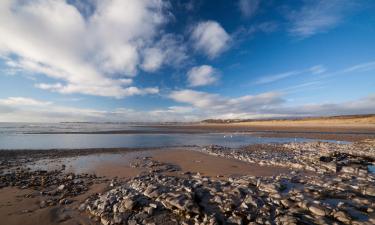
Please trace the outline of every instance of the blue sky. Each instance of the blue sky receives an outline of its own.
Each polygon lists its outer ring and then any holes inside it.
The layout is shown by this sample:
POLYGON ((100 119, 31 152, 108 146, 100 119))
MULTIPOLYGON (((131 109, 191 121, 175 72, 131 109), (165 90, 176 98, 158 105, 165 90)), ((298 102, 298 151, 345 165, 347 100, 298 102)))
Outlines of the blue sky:
POLYGON ((101 1, 93 0, 2 0, 0 4, 0 121, 50 122, 69 121, 197 121, 208 118, 261 118, 375 113, 375 5, 374 1, 324 0, 263 1, 259 0, 216 1, 108 0, 101 1))

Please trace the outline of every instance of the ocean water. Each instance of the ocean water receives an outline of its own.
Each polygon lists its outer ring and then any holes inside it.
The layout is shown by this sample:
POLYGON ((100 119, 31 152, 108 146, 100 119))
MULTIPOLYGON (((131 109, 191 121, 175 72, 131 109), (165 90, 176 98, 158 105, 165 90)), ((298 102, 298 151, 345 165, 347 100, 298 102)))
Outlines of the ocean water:
POLYGON ((279 138, 259 137, 250 133, 202 133, 197 134, 179 133, 170 133, 160 132, 155 128, 137 124, 113 124, 91 123, 59 123, 55 124, 9 123, 0 123, 0 149, 67 149, 90 148, 114 148, 127 147, 131 148, 154 147, 183 146, 201 146, 213 144, 221 145, 229 147, 237 147, 250 144, 261 143, 309 142, 314 140, 302 138, 279 138), (89 132, 120 131, 118 130, 135 131, 153 131, 153 133, 120 134, 100 133, 91 133, 89 132), (75 132, 86 132, 84 133, 73 133, 75 132))

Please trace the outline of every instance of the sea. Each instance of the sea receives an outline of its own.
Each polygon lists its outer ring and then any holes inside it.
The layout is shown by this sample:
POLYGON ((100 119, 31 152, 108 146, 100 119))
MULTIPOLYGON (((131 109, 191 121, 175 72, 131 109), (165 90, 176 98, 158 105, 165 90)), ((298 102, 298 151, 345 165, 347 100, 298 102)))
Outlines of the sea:
MULTIPOLYGON (((302 138, 283 138, 261 137, 255 133, 234 132, 228 133, 197 133, 181 132, 175 133, 169 131, 165 128, 151 124, 123 123, 0 123, 0 149, 18 150, 23 149, 35 149, 39 150, 48 149, 76 149, 99 148, 136 148, 159 147, 186 146, 204 146, 213 144, 231 147, 238 147, 251 144, 264 143, 308 142, 317 140, 302 138)), ((321 141, 336 142, 332 140, 319 140, 321 141)))

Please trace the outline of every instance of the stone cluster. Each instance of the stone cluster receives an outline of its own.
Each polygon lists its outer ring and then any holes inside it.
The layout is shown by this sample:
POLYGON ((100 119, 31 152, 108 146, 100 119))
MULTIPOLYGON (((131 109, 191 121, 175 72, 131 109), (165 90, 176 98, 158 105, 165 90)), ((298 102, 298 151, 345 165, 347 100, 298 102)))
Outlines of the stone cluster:
POLYGON ((134 178, 104 193, 93 196, 80 206, 80 210, 86 210, 95 220, 100 221, 103 225, 116 224, 336 224, 375 224, 375 191, 373 186, 375 177, 370 175, 368 181, 350 176, 342 176, 332 177, 328 175, 306 175, 293 172, 292 174, 261 178, 246 176, 222 180, 214 179, 196 174, 185 173, 178 176, 173 176, 154 173, 134 178))
POLYGON ((159 162, 152 159, 152 157, 141 157, 143 158, 138 157, 133 161, 130 164, 130 166, 134 168, 139 168, 147 170, 145 172, 153 173, 172 172, 180 171, 182 169, 177 165, 169 163, 159 162))
POLYGON ((279 166, 288 168, 294 170, 305 170, 319 173, 342 172, 347 172, 361 176, 366 176, 368 172, 368 166, 375 162, 375 144, 371 142, 367 142, 352 144, 344 144, 321 142, 313 142, 311 143, 299 143, 277 144, 272 144, 252 145, 237 149, 226 148, 221 146, 213 145, 203 148, 202 152, 217 156, 236 159, 247 162, 270 166, 279 166))
POLYGON ((8 171, 0 175, 0 188, 7 187, 17 187, 23 189, 33 189, 39 191, 39 196, 43 196, 47 199, 40 202, 40 207, 42 208, 53 205, 60 204, 69 204, 72 202, 71 198, 82 194, 86 192, 91 184, 93 184, 93 180, 97 178, 95 175, 83 174, 64 173, 63 170, 56 170, 48 171, 40 170, 32 171, 28 169, 19 168, 15 170, 8 171))

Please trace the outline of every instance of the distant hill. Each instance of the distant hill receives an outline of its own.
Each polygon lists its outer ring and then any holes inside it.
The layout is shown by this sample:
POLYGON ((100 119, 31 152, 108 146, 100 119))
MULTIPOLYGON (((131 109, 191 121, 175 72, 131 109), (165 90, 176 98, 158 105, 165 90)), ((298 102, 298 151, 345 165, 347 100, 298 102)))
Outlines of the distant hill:
POLYGON ((250 123, 255 122, 253 123, 260 122, 275 122, 279 121, 281 122, 294 121, 298 122, 311 121, 337 121, 342 120, 343 122, 346 121, 353 121, 375 123, 375 114, 363 114, 361 115, 346 115, 330 116, 308 117, 299 117, 279 118, 257 119, 207 119, 200 122, 203 123, 221 124, 228 123, 250 123))

